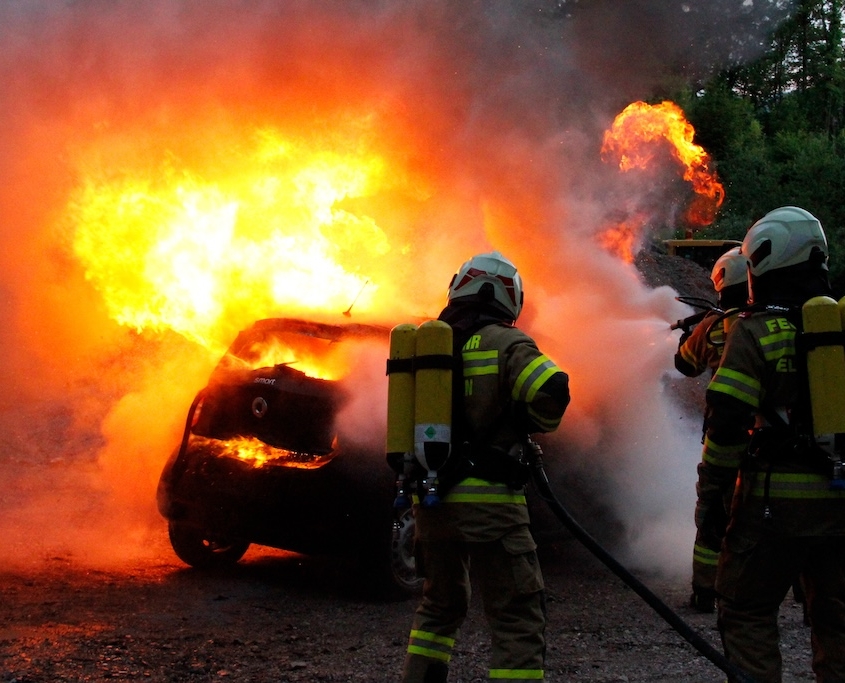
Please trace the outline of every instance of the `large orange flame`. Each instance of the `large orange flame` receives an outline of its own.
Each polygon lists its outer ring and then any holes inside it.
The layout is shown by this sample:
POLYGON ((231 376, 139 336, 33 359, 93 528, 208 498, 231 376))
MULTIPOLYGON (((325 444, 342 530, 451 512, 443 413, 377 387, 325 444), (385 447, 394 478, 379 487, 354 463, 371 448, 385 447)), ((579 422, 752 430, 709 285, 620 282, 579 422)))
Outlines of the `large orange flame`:
POLYGON ((653 105, 638 101, 627 106, 615 119, 610 129, 605 132, 601 153, 604 159, 613 158, 618 160, 619 167, 623 172, 636 168, 645 169, 652 163, 661 147, 667 145, 672 156, 681 165, 683 178, 691 184, 695 198, 686 211, 685 220, 690 226, 701 227, 711 224, 724 200, 724 189, 715 172, 710 168, 711 160, 706 151, 693 141, 695 133, 693 126, 687 121, 681 108, 673 102, 666 101, 653 105))
POLYGON ((81 162, 80 182, 66 210, 75 250, 88 279, 102 294, 111 318, 136 330, 173 331, 216 352, 231 339, 233 329, 263 317, 343 312, 353 300, 359 313, 373 309, 379 285, 369 269, 393 247, 374 218, 344 209, 343 201, 370 196, 400 184, 404 170, 393 168, 373 142, 364 120, 347 130, 297 136, 270 127, 238 132, 240 139, 215 141, 225 152, 225 159, 203 164, 187 161, 168 151, 153 163, 144 164, 127 154, 116 165, 81 162))

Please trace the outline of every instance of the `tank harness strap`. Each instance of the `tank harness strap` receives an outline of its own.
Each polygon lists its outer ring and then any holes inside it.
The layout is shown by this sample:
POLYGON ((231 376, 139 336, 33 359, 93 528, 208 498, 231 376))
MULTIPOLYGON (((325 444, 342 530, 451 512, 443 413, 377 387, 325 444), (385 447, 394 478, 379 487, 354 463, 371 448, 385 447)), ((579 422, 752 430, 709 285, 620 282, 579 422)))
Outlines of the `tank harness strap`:
POLYGON ((429 354, 410 358, 404 358, 388 359, 386 366, 386 374, 389 375, 396 372, 412 372, 421 369, 453 369, 454 361, 453 356, 445 354, 429 354))
POLYGON ((764 496, 763 501, 764 505, 763 510, 763 517, 765 521, 771 523, 773 518, 770 503, 770 483, 773 466, 770 462, 766 469, 764 483, 764 496))
POLYGON ((414 358, 396 358, 394 359, 387 359, 386 368, 386 375, 389 375, 393 373, 413 372, 414 366, 414 358))
POLYGON ((811 332, 804 331, 796 337, 796 345, 798 353, 805 353, 808 351, 827 346, 845 346, 845 331, 811 332))
POLYGON ((414 357, 413 362, 413 366, 414 370, 437 369, 445 369, 449 370, 453 369, 454 363, 454 356, 446 354, 428 354, 414 357))

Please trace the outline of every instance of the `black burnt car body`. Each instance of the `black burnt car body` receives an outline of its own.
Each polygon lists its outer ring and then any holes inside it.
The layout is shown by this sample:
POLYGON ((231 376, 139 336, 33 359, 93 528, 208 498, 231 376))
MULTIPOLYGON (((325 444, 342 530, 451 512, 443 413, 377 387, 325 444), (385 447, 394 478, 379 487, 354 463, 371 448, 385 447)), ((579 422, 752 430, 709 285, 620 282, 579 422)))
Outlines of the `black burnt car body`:
POLYGON ((349 399, 351 389, 341 380, 318 379, 304 370, 308 363, 324 364, 354 343, 382 343, 386 359, 389 330, 375 326, 352 324, 334 325, 291 319, 278 318, 261 320, 239 334, 189 408, 183 436, 161 473, 157 494, 158 511, 167 519, 171 544, 181 560, 200 569, 237 563, 251 543, 313 555, 347 556, 362 564, 367 576, 382 587, 406 592, 418 589, 412 549, 413 520, 408 510, 396 522, 392 504, 394 493, 393 475, 382 454, 344 443, 336 434, 336 416, 349 399), (284 362, 272 362, 281 349, 284 362))

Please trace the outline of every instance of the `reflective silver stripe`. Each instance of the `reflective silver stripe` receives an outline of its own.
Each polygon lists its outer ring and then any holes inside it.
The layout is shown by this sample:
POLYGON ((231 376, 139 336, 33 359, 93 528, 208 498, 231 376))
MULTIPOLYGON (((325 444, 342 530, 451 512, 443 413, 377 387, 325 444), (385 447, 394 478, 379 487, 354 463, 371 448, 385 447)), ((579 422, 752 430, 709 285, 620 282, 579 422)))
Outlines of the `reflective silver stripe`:
POLYGON ((708 386, 708 391, 713 391, 724 393, 750 405, 754 408, 758 408, 761 388, 759 381, 743 373, 720 366, 708 386))
POLYGON ((498 350, 493 350, 489 351, 462 351, 463 367, 464 377, 492 374, 498 374, 498 350))
POLYGON ((795 330, 786 330, 771 334, 760 338, 760 342, 764 357, 767 361, 776 360, 780 358, 795 355, 795 330))
POLYGON ((441 636, 430 632, 419 630, 411 630, 407 652, 411 654, 415 654, 445 662, 449 662, 451 658, 451 653, 455 643, 455 639, 447 636, 441 636))
POLYGON ((703 460, 715 466, 730 468, 738 468, 746 449, 744 444, 728 446, 722 446, 705 437, 702 455, 703 460))

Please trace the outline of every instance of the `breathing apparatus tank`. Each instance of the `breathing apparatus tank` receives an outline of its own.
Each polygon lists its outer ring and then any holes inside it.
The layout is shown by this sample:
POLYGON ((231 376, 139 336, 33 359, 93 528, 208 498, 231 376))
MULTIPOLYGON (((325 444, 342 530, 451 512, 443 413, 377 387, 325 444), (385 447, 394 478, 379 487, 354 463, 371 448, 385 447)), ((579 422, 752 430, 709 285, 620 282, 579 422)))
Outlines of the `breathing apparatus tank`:
POLYGON ((830 488, 845 489, 845 468, 842 461, 843 448, 845 444, 845 347, 843 343, 843 329, 845 325, 845 296, 837 303, 832 297, 818 296, 810 299, 802 306, 803 332, 801 341, 805 350, 814 441, 826 453, 831 463, 832 476, 830 488))
POLYGON ((405 323, 396 326, 391 330, 389 356, 387 363, 388 386, 387 409, 386 459, 391 468, 396 472, 396 495, 393 506, 397 509, 404 509, 411 506, 410 488, 414 457, 414 370, 413 363, 416 350, 416 339, 417 325, 405 323))
POLYGON ((451 453, 452 383, 453 366, 452 329, 447 323, 437 320, 430 320, 420 325, 416 333, 414 404, 414 451, 417 462, 427 471, 422 483, 426 493, 421 503, 426 507, 433 507, 439 504, 438 481, 438 470, 443 467, 451 453))

